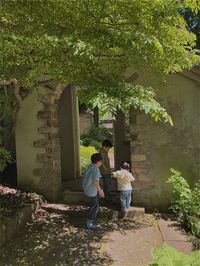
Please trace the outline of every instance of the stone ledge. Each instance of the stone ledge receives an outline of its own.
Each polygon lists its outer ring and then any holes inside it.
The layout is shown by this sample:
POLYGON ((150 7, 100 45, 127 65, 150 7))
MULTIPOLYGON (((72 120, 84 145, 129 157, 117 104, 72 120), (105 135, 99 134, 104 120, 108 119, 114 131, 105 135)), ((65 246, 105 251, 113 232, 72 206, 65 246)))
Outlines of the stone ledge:
POLYGON ((145 214, 145 208, 141 207, 131 207, 129 210, 124 213, 125 212, 118 211, 114 211, 112 212, 111 217, 113 219, 117 218, 130 219, 134 219, 132 218, 137 217, 145 214))
POLYGON ((33 214, 39 209, 41 205, 41 201, 39 197, 35 202, 31 204, 26 206, 21 210, 17 211, 13 216, 3 218, 0 222, 0 248, 10 239, 22 228, 24 227, 26 223, 30 220, 33 214))

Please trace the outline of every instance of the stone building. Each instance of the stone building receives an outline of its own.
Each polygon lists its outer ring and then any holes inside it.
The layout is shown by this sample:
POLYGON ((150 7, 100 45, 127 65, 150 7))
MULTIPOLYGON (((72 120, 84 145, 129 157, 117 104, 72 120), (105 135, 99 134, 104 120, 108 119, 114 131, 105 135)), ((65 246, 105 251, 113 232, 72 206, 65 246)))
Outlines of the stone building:
MULTIPOLYGON (((150 209, 155 208, 165 208, 172 200, 166 180, 170 174, 169 169, 174 168, 180 170, 192 182, 200 178, 200 95, 200 67, 196 66, 192 70, 168 76, 166 85, 156 84, 154 79, 146 74, 134 81, 144 85, 150 85, 161 88, 158 92, 158 96, 162 104, 173 118, 174 126, 155 122, 148 116, 138 112, 131 112, 130 117, 130 135, 128 139, 125 133, 125 125, 123 113, 119 111, 114 125, 115 139, 115 165, 117 169, 122 159, 131 161, 132 171, 136 177, 134 196, 134 203, 150 209)), ((69 85, 65 86, 49 80, 41 83, 40 89, 33 92, 25 98, 18 114, 16 132, 16 139, 18 182, 20 186, 36 191, 42 194, 48 199, 53 201, 62 196, 63 183, 73 180, 80 181, 79 142, 79 130, 78 103, 74 86, 69 85)))

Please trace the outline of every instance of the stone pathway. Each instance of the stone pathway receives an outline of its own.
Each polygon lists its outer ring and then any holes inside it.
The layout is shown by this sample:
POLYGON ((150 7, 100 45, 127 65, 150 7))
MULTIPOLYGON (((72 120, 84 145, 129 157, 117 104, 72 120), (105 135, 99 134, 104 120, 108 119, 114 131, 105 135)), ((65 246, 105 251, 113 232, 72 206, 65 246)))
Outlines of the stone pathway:
POLYGON ((164 242, 180 251, 188 254, 195 250, 191 242, 188 238, 187 235, 183 229, 181 229, 180 224, 173 220, 167 219, 159 219, 158 222, 158 226, 159 228, 164 242))
POLYGON ((84 224, 87 212, 87 207, 81 206, 52 205, 44 210, 40 210, 31 222, 0 250, 0 266, 68 266, 79 265, 84 266, 94 265, 105 266, 109 265, 120 266, 132 265, 133 266, 147 266, 151 259, 151 249, 162 244, 164 240, 161 227, 170 224, 162 222, 159 227, 157 222, 152 215, 147 215, 136 217, 135 220, 131 219, 120 219, 110 220, 110 210, 104 207, 101 208, 100 217, 98 221, 98 230, 94 232, 88 231, 84 229, 84 224))
POLYGON ((129 266, 127 265, 141 266, 148 265, 148 263, 152 261, 151 253, 152 249, 156 247, 161 246, 163 242, 160 233, 156 224, 151 226, 146 227, 135 230, 115 231, 111 233, 107 243, 107 246, 103 245, 101 249, 104 249, 104 254, 113 261, 113 266, 129 266))
MULTIPOLYGON (((154 220, 152 226, 149 222, 148 226, 142 226, 136 230, 128 230, 114 231, 110 233, 107 237, 107 241, 103 244, 101 248, 101 252, 111 260, 113 261, 112 266, 147 266, 152 260, 152 250, 156 247, 162 246, 164 242, 180 251, 186 253, 191 253, 194 249, 193 245, 189 240, 185 232, 181 229, 180 225, 175 220, 159 218, 158 220, 154 220)), ((144 215, 146 216, 140 218, 142 222, 142 220, 148 215, 144 215)))

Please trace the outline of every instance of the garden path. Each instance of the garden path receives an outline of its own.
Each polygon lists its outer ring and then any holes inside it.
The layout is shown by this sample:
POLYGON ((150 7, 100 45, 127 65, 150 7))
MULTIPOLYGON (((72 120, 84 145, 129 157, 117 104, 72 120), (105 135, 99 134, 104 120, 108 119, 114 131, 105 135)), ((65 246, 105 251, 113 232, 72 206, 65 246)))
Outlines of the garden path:
POLYGON ((87 207, 79 206, 55 205, 55 208, 47 209, 42 209, 38 212, 30 223, 0 250, 0 265, 3 266, 33 266, 80 265, 107 265, 124 266, 129 265, 136 266, 141 265, 146 266, 151 260, 151 249, 156 246, 160 246, 163 242, 163 238, 157 222, 152 215, 144 214, 146 215, 138 217, 134 220, 125 220, 121 219, 111 220, 108 215, 108 209, 101 206, 101 212, 98 221, 98 230, 94 232, 85 230, 84 225, 87 211, 87 207))

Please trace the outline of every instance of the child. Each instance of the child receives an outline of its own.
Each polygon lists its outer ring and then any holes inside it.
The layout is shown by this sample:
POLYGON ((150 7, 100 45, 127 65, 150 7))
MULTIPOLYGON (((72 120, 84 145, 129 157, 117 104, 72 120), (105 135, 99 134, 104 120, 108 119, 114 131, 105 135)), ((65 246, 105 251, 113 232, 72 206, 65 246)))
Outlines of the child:
POLYGON ((133 190, 132 188, 131 181, 132 183, 135 179, 131 173, 129 172, 130 170, 130 166, 128 162, 122 162, 120 169, 119 171, 113 172, 113 177, 116 178, 117 178, 118 189, 120 192, 120 198, 121 208, 122 212, 126 212, 130 207, 132 190, 133 190))
POLYGON ((89 230, 94 230, 98 227, 93 222, 96 218, 99 207, 98 195, 103 198, 104 197, 104 193, 99 184, 100 174, 99 166, 100 167, 101 166, 103 159, 100 153, 94 153, 91 157, 91 162, 92 162, 88 167, 84 173, 83 185, 83 189, 86 196, 90 198, 91 205, 89 211, 88 217, 86 223, 85 228, 89 230))
POLYGON ((102 177, 103 183, 103 188, 105 196, 105 201, 110 202, 111 200, 110 191, 111 173, 110 164, 110 160, 108 154, 109 149, 113 146, 111 142, 112 141, 106 140, 105 139, 102 143, 102 148, 100 151, 101 156, 102 154, 103 161, 102 165, 100 167, 100 172, 102 177))

